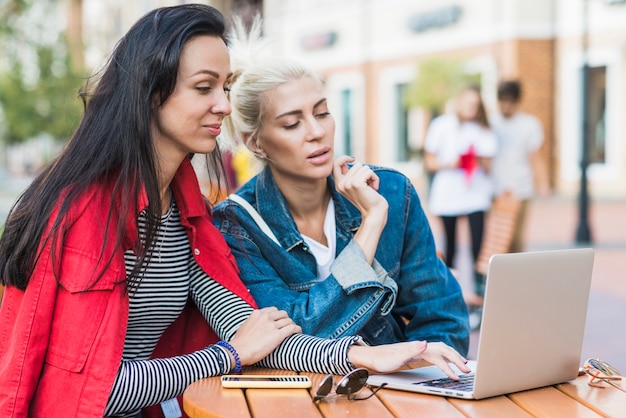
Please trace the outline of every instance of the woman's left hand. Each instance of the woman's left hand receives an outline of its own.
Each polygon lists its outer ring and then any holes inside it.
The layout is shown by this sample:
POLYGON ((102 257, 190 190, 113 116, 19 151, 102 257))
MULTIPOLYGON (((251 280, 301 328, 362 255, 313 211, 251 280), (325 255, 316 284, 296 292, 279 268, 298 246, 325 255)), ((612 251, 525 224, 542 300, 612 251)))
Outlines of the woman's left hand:
MULTIPOLYGON (((461 371, 465 373, 471 372, 471 369, 467 365, 467 360, 451 347, 442 342, 435 342, 433 343, 428 343, 428 347, 422 354, 420 363, 424 362, 438 367, 450 378, 457 380, 458 376, 450 366, 451 362, 461 371)), ((426 365, 424 364, 411 364, 411 368, 426 365)))
POLYGON ((265 357, 279 345, 286 338, 296 333, 301 333, 302 329, 292 320, 284 310, 279 310, 275 307, 265 307, 267 308, 257 309, 252 312, 248 319, 243 322, 230 342, 237 352, 243 365, 248 365, 253 364, 265 357))
POLYGON ((364 219, 371 215, 381 218, 386 221, 388 205, 386 200, 378 191, 380 181, 378 177, 370 167, 361 163, 355 161, 354 157, 344 156, 340 156, 335 160, 333 174, 337 191, 352 203, 360 212, 364 219), (348 167, 348 163, 352 163, 352 167, 348 167))
POLYGON ((379 373, 387 373, 409 368, 417 367, 430 364, 438 366, 447 376, 458 381, 458 376, 448 364, 452 363, 461 371, 468 374, 471 370, 466 366, 467 360, 451 347, 441 342, 429 343, 422 341, 413 341, 374 346, 365 346, 353 345, 349 351, 349 359, 355 367, 364 367, 371 371, 379 373))
POLYGON ((389 206, 387 201, 378 191, 380 179, 369 166, 356 162, 353 157, 341 156, 336 159, 333 174, 337 191, 352 203, 361 213, 361 224, 354 236, 354 240, 361 248, 368 263, 372 263, 377 249, 380 236, 386 224, 389 206), (352 167, 347 166, 352 161, 352 167))

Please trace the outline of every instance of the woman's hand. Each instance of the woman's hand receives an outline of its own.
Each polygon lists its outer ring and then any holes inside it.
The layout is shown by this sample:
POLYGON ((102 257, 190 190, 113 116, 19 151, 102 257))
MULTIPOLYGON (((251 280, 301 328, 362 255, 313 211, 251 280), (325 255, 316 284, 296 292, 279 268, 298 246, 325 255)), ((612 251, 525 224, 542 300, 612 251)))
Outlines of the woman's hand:
POLYGON ((417 367, 430 364, 438 366, 447 376, 458 381, 458 375, 454 372, 449 363, 455 364, 463 372, 468 374, 471 370, 466 366, 467 360, 451 347, 441 342, 427 344, 424 340, 375 346, 365 346, 353 345, 348 352, 349 359, 355 367, 364 367, 371 371, 379 373, 387 373, 409 368, 417 367))
POLYGON ((355 161, 354 157, 346 156, 342 156, 335 159, 333 174, 337 190, 341 194, 357 207, 363 216, 365 217, 374 212, 382 216, 386 219, 388 205, 386 199, 377 192, 379 185, 379 177, 367 166, 355 161), (352 168, 347 166, 349 162, 353 162, 352 168))
POLYGON ((265 357, 277 347, 284 340, 293 334, 302 332, 301 327, 295 324, 285 311, 279 310, 275 307, 268 307, 266 308, 254 310, 248 319, 243 322, 230 342, 237 352, 240 358, 242 365, 250 365, 259 361, 265 357))
POLYGON ((333 174, 337 191, 352 203, 361 212, 362 222, 354 238, 361 247, 367 259, 370 264, 373 260, 381 233, 387 222, 388 210, 388 202, 378 191, 380 181, 378 177, 369 167, 354 161, 354 157, 342 156, 335 159, 333 174), (347 166, 349 162, 353 162, 352 168, 347 166))
POLYGON ((442 342, 435 342, 433 343, 428 343, 427 349, 422 354, 421 359, 422 361, 417 364, 410 364, 411 368, 427 365, 434 365, 438 367, 449 377, 458 381, 458 375, 454 372, 449 363, 453 363, 459 370, 465 373, 469 373, 471 370, 467 365, 467 360, 451 347, 442 342))

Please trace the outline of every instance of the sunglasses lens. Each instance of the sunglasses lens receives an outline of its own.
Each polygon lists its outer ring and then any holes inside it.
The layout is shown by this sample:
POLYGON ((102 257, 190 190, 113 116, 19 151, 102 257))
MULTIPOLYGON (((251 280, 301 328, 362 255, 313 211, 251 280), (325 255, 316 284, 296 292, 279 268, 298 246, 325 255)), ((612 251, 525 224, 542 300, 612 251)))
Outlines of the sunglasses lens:
POLYGON ((602 360, 591 358, 586 361, 587 365, 600 372, 607 376, 621 376, 620 372, 610 365, 602 360))
POLYGON ((327 396, 330 392, 332 388, 333 384, 332 376, 328 375, 323 381, 318 388, 314 396, 314 401, 317 401, 322 399, 327 396))
POLYGON ((355 393, 362 389, 365 385, 369 375, 368 371, 365 369, 356 369, 350 373, 343 378, 341 380, 338 384, 336 391, 338 394, 345 395, 350 395, 355 393))

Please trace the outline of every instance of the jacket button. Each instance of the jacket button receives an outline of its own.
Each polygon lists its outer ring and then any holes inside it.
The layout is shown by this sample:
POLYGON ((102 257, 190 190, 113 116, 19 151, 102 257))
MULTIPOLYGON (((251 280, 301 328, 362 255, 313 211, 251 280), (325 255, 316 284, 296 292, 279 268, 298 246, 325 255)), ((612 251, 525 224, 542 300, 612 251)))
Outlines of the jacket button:
POLYGON ((194 254, 197 255, 199 255, 200 254, 200 250, 197 248, 194 249, 194 254))

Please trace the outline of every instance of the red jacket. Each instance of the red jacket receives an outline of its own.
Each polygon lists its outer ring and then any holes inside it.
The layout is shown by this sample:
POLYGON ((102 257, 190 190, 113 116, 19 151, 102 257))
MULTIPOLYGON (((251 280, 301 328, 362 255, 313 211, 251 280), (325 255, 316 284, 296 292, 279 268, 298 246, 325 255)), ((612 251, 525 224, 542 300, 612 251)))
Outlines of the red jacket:
MULTIPOLYGON (((121 361, 128 318, 129 301, 125 289, 126 274, 123 253, 134 244, 129 239, 114 255, 103 276, 92 286, 93 273, 101 264, 98 260, 108 260, 112 252, 116 224, 105 228, 111 193, 107 187, 94 187, 70 209, 70 220, 62 225, 66 236, 59 259, 60 273, 57 280, 53 272, 50 244, 44 247, 25 292, 13 287, 6 288, 0 309, 0 416, 102 417, 121 361), (102 242, 108 243, 101 258, 102 242)), ((181 223, 186 229, 195 259, 207 274, 255 307, 254 301, 239 278, 235 261, 221 234, 212 224, 209 209, 202 195, 191 163, 185 159, 172 182, 172 189, 181 213, 181 223)), ((153 357, 168 357, 183 354, 204 348, 218 339, 195 306, 191 302, 176 321, 166 330, 155 350, 153 357)), ((136 237, 136 213, 121 218, 126 224, 129 237, 136 237)), ((140 210, 148 203, 144 197, 140 210)))

